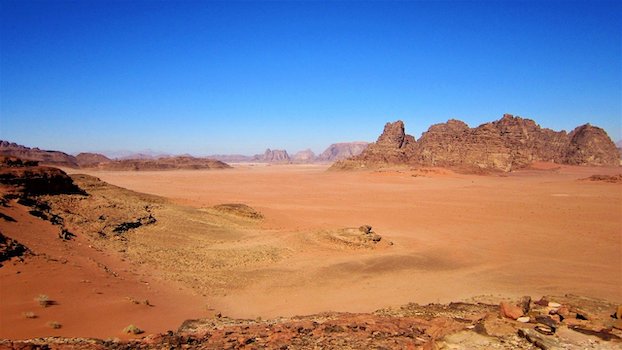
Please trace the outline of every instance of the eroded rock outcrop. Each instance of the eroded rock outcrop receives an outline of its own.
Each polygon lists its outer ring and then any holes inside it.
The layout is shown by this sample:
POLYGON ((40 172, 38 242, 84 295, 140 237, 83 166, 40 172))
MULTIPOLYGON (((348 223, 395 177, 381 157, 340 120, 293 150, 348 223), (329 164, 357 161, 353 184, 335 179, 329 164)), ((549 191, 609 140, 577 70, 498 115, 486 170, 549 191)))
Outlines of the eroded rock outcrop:
POLYGON ((78 163, 75 157, 62 152, 56 151, 42 150, 38 148, 32 148, 6 141, 0 140, 0 155, 19 158, 25 160, 31 160, 50 165, 71 167, 76 168, 78 167, 78 163))
POLYGON ((290 163, 290 158, 286 150, 276 150, 266 149, 263 155, 258 155, 254 156, 253 160, 255 161, 273 163, 290 163))
POLYGON ((11 157, 0 157, 0 186, 4 187, 3 192, 15 197, 35 195, 56 194, 83 194, 83 191, 73 183, 72 179, 63 171, 56 168, 45 166, 39 166, 36 161, 26 161, 11 157))
POLYGON ((569 134, 564 131, 557 132, 546 128, 542 128, 532 120, 506 114, 500 120, 483 124, 473 129, 461 121, 452 119, 445 123, 432 125, 418 140, 405 133, 403 121, 386 124, 383 132, 375 143, 371 144, 359 155, 335 164, 333 168, 353 168, 386 164, 393 165, 433 166, 450 167, 471 171, 493 170, 505 172, 525 167, 535 161, 543 161, 563 164, 582 165, 614 166, 619 165, 618 152, 614 144, 603 129, 586 124, 577 128, 569 134))

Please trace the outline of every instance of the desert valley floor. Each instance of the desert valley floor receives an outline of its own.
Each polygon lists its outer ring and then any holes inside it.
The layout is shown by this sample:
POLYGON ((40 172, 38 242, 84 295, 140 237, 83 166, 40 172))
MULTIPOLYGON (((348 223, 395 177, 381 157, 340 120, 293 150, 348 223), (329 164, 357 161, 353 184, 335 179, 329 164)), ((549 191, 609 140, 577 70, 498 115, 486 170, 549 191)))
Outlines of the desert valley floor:
MULTIPOLYGON (((406 168, 372 171, 327 171, 326 165, 242 165, 226 170, 137 172, 90 171, 65 169, 68 173, 92 175, 107 183, 134 191, 159 196, 150 200, 157 223, 128 232, 124 246, 79 235, 72 241, 46 247, 49 256, 60 262, 52 267, 36 259, 25 264, 13 263, 0 270, 3 319, 0 338, 20 338, 47 335, 117 337, 121 328, 133 322, 150 332, 161 332, 178 327, 183 320, 217 313, 238 318, 267 318, 333 311, 366 312, 410 302, 424 303, 507 298, 573 293, 622 303, 622 184, 583 180, 593 174, 618 174, 619 168, 577 167, 539 164, 527 170, 495 175, 468 175, 435 168, 415 170, 406 168), (50 295, 60 306, 33 310, 64 325, 60 330, 31 326, 21 313, 31 311, 34 297, 42 292, 50 295), (263 214, 263 219, 239 217, 214 210, 214 206, 225 203, 243 203, 263 214), (353 241, 351 235, 360 225, 370 225, 382 239, 376 243, 353 241), (88 327, 89 322, 97 322, 98 328, 88 327)), ((16 231, 34 229, 54 235, 52 226, 15 207, 7 212, 20 226, 0 220, 0 229, 36 251, 37 241, 16 231)))

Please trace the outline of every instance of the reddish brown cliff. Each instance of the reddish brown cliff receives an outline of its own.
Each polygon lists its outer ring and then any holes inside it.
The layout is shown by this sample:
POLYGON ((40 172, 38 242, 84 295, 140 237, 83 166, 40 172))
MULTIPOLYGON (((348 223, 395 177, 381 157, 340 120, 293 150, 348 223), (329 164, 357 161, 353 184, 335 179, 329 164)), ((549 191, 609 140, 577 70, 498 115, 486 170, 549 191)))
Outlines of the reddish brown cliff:
POLYGON ((603 129, 586 124, 577 128, 569 134, 564 131, 557 132, 546 128, 542 128, 532 120, 506 114, 500 120, 484 124, 472 129, 462 121, 454 120, 431 126, 418 141, 405 133, 403 121, 386 124, 383 132, 375 143, 371 144, 360 155, 335 164, 334 168, 353 168, 387 164, 402 164, 411 165, 451 167, 467 170, 479 171, 483 170, 506 171, 525 167, 535 161, 545 161, 563 164, 619 166, 619 156, 615 145, 607 135, 603 129))

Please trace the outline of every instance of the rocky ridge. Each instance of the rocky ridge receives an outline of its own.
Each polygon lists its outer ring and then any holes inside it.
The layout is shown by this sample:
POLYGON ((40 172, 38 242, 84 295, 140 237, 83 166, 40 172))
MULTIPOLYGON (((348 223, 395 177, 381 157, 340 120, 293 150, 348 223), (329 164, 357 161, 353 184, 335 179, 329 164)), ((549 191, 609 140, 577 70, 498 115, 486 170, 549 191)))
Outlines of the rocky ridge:
POLYGON ((6 141, 0 140, 0 155, 20 158, 26 160, 38 161, 43 164, 70 167, 75 168, 79 167, 77 159, 73 156, 58 151, 42 150, 38 148, 32 148, 6 141))
POLYGON ((580 165, 615 166, 620 164, 617 148, 603 129, 587 124, 578 127, 568 134, 564 131, 557 132, 546 128, 542 128, 532 120, 505 114, 502 119, 472 128, 462 121, 452 119, 445 123, 432 125, 417 141, 413 136, 405 134, 403 121, 386 124, 383 132, 375 143, 371 144, 359 155, 335 164, 333 168, 342 169, 384 165, 400 165, 450 167, 468 171, 507 171, 523 168, 536 161, 552 162, 561 164, 580 165))
POLYGON ((101 163, 107 163, 113 161, 104 155, 98 153, 94 153, 82 152, 84 153, 79 153, 76 157, 77 162, 80 167, 91 167, 96 166, 101 163))
POLYGON ((173 170, 180 169, 187 170, 210 169, 226 169, 231 167, 226 163, 208 158, 199 158, 188 156, 178 156, 174 157, 165 157, 154 159, 132 159, 112 160, 107 162, 91 163, 83 163, 82 168, 96 168, 102 170, 133 170, 137 171, 152 170, 173 170))

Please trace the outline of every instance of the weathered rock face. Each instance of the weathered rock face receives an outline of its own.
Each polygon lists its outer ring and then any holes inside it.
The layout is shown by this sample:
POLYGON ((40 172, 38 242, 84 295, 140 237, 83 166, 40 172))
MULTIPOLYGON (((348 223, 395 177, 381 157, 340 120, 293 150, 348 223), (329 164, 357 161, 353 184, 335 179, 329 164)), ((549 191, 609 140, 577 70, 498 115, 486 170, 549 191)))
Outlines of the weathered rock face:
POLYGON ((323 162, 333 162, 346 159, 360 154, 366 149, 369 144, 368 142, 347 142, 345 143, 338 143, 332 144, 323 152, 317 157, 317 160, 323 162))
POLYGON ((412 136, 405 134, 403 122, 388 123, 377 142, 368 146, 360 155, 335 165, 335 168, 347 168, 378 164, 401 164, 431 166, 454 167, 466 170, 484 170, 507 171, 525 167, 535 161, 545 161, 563 164, 619 166, 619 154, 614 144, 603 130, 588 124, 579 127, 569 134, 564 131, 558 132, 541 127, 532 120, 506 114, 500 120, 483 124, 475 128, 470 128, 463 121, 451 120, 445 123, 433 125, 416 141, 412 136))
POLYGON ((315 161, 316 160, 316 156, 314 152, 312 150, 308 149, 306 150, 300 151, 295 154, 292 158, 292 160, 296 163, 311 163, 315 161))
POLYGON ((369 144, 365 150, 358 156, 351 158, 354 159, 374 163, 404 164, 409 162, 414 150, 415 141, 414 137, 405 134, 404 123, 400 120, 393 123, 387 123, 384 128, 383 132, 375 143, 369 144))
POLYGON ((286 150, 276 150, 266 149, 263 155, 256 155, 253 160, 256 161, 274 163, 290 163, 290 158, 286 150))
POLYGON ((45 164, 78 168, 78 163, 76 158, 63 152, 55 151, 40 150, 39 148, 31 148, 6 141, 0 140, 0 155, 20 158, 20 159, 37 161, 45 164))
POLYGON ((570 141, 565 155, 565 159, 568 164, 572 164, 615 165, 619 165, 619 154, 615 145, 603 129, 588 124, 575 128, 569 135, 570 141))
POLYGON ((96 166, 101 163, 106 163, 112 160, 102 154, 94 153, 79 153, 76 157, 77 162, 80 167, 91 167, 96 166))

